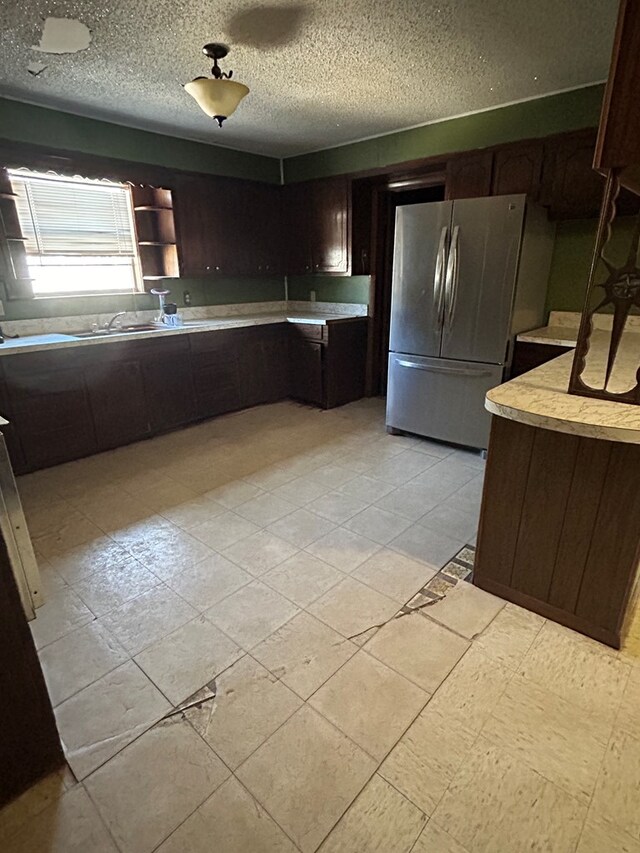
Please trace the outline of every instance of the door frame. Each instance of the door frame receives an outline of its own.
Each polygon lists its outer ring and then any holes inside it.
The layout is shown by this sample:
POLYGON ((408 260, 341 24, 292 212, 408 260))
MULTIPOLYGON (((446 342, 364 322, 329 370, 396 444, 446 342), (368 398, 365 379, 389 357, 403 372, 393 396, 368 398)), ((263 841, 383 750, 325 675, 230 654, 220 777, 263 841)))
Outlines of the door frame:
POLYGON ((402 195, 408 191, 433 188, 440 186, 445 190, 446 174, 444 168, 437 171, 401 174, 385 177, 372 187, 371 245, 370 249, 371 267, 369 295, 369 330, 367 354, 366 396, 384 395, 386 391, 391 310, 391 297, 393 254, 395 231, 395 208, 400 202, 402 195))

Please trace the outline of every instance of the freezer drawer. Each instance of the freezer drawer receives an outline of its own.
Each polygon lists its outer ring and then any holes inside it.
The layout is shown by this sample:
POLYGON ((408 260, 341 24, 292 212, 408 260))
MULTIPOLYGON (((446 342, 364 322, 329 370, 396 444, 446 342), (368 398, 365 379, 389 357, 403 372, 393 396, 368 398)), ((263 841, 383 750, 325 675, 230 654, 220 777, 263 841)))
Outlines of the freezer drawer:
POLYGON ((386 423, 389 427, 423 436, 477 448, 487 448, 489 438, 490 416, 484 407, 485 392, 502 382, 503 368, 499 365, 421 357, 391 352, 389 356, 389 374, 386 423))

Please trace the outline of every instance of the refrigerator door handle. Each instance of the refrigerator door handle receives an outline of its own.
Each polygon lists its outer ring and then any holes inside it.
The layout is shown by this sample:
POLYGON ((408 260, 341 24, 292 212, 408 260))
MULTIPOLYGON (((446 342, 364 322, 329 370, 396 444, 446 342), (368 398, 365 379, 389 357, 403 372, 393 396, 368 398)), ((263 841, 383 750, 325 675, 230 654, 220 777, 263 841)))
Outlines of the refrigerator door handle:
POLYGON ((454 315, 457 295, 458 275, 459 271, 458 258, 459 234, 460 227, 457 224, 453 229, 450 249, 447 264, 445 280, 445 291, 446 319, 447 331, 451 331, 454 315))
POLYGON ((443 324, 443 306, 445 261, 448 232, 448 227, 444 225, 441 230, 436 260, 433 288, 434 302, 437 320, 437 327, 440 332, 443 324))
POLYGON ((403 367, 412 368, 422 370, 429 372, 445 374, 452 374, 464 376, 473 376, 477 377, 490 376, 492 371, 485 369, 461 368, 442 367, 433 365, 428 365, 403 359, 397 359, 397 364, 403 367))

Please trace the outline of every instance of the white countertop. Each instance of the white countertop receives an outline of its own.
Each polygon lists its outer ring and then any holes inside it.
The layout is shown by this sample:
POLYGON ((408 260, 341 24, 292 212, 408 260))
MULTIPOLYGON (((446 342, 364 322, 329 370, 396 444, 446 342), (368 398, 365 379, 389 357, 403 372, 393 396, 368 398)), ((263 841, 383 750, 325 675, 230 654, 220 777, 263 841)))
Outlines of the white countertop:
POLYGON ((550 325, 526 332, 517 335, 517 341, 522 342, 551 345, 575 348, 578 334, 578 327, 574 327, 559 325, 550 325))
POLYGON ((158 327, 157 329, 88 337, 75 337, 72 333, 32 335, 16 338, 6 338, 4 343, 0 345, 0 355, 13 355, 24 352, 34 352, 82 346, 102 345, 154 337, 178 335, 287 322, 320 325, 325 325, 330 322, 362 319, 361 315, 317 313, 279 313, 245 314, 218 318, 187 321, 180 327, 158 327))
MULTIPOLYGON (((491 390, 486 395, 485 406, 492 414, 536 427, 598 439, 640 444, 640 406, 567 394, 567 389, 574 355, 571 351, 491 390)), ((635 383, 635 373, 640 363, 640 334, 635 331, 625 333, 609 388, 618 392, 631 388, 635 383)), ((602 373, 610 336, 607 332, 595 330, 583 380, 591 378, 590 384, 595 386, 602 373)))

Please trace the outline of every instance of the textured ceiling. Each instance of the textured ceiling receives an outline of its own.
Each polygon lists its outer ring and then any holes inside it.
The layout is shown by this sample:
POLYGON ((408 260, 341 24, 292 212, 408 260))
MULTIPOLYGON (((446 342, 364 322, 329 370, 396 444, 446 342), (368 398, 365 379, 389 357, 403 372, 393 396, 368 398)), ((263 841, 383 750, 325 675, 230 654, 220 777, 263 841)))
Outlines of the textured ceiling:
POLYGON ((89 116, 255 152, 283 157, 598 81, 606 78, 618 0, 319 0, 263 4, 231 0, 35 0, 19 4, 14 0, 0 0, 0 94, 89 116), (200 53, 203 43, 214 40, 227 41, 233 49, 223 64, 252 89, 234 116, 219 130, 179 85, 209 71, 207 61, 200 53), (46 16, 77 18, 89 27, 93 36, 89 48, 74 54, 52 55, 31 50, 39 41, 46 16), (47 66, 38 76, 28 73, 27 66, 35 61, 47 66))

